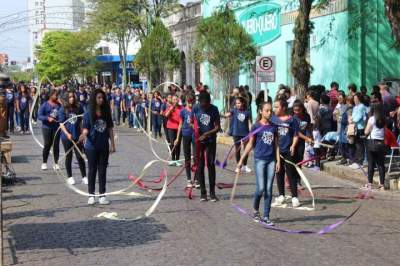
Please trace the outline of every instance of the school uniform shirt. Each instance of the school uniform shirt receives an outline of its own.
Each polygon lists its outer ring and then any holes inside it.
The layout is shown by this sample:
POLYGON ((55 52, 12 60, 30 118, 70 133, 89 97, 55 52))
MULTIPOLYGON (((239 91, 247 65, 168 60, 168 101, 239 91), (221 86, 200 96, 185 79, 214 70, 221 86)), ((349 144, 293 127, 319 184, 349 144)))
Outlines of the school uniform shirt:
POLYGON ((140 114, 145 114, 145 111, 148 107, 148 100, 143 100, 139 102, 136 106, 136 112, 140 114))
MULTIPOLYGON (((167 118, 167 129, 176 129, 176 131, 179 127, 180 117, 180 113, 183 108, 182 106, 176 106, 175 108, 170 114, 167 118)), ((174 107, 170 106, 168 110, 174 107)))
POLYGON ((231 115, 231 122, 232 126, 231 131, 231 135, 234 136, 243 137, 249 134, 249 121, 251 118, 251 112, 248 110, 240 110, 236 108, 235 108, 230 111, 231 115))
POLYGON ((193 129, 191 126, 191 111, 190 111, 185 108, 183 108, 180 112, 180 119, 182 122, 182 127, 181 129, 183 138, 184 137, 189 137, 193 135, 193 129))
MULTIPOLYGON (((254 153, 254 158, 267 161, 271 161, 275 160, 275 141, 276 141, 275 137, 278 130, 279 129, 275 126, 271 125, 266 127, 260 131, 255 134, 254 153)), ((259 128, 265 126, 258 122, 252 126, 251 131, 257 130, 259 128)))
MULTIPOLYGON (((304 116, 300 116, 294 115, 293 117, 297 120, 299 127, 299 132, 306 136, 310 136, 311 134, 311 133, 308 129, 309 125, 311 124, 311 120, 310 116, 306 113, 304 116)), ((300 145, 306 141, 300 138, 299 139, 298 141, 300 145)))
POLYGON ((25 111, 29 106, 30 101, 31 103, 31 99, 30 95, 26 96, 24 96, 20 95, 19 97, 18 95, 19 108, 21 111, 25 111))
POLYGON ((114 100, 114 107, 120 107, 121 105, 121 104, 123 97, 120 93, 120 95, 114 94, 112 97, 113 102, 114 100))
POLYGON ((151 104, 151 111, 160 113, 161 112, 162 102, 160 100, 152 99, 151 104))
POLYGON ((14 106, 15 98, 15 93, 12 91, 8 91, 7 93, 6 91, 6 95, 7 105, 10 106, 14 106))
POLYGON ((276 116, 274 115, 271 119, 272 124, 276 125, 278 126, 279 144, 280 151, 281 153, 285 153, 289 152, 291 146, 293 141, 293 138, 298 135, 299 127, 298 121, 293 117, 291 115, 288 120, 284 121, 280 119, 276 116))
MULTIPOLYGON (((198 104, 193 107, 192 112, 192 119, 196 119, 198 123, 199 130, 200 136, 209 131, 215 128, 215 123, 219 123, 220 119, 220 117, 218 109, 215 105, 210 105, 210 107, 206 110, 201 109, 199 104, 198 106, 198 104)), ((216 132, 214 135, 210 136, 205 140, 203 141, 204 143, 208 142, 211 143, 216 141, 216 132)))
POLYGON ((113 123, 111 118, 107 122, 103 115, 100 117, 96 116, 91 123, 90 115, 90 111, 85 112, 83 120, 83 128, 88 130, 89 132, 87 139, 84 146, 85 149, 94 150, 100 150, 104 151, 109 149, 109 128, 113 128, 113 123))
POLYGON ((86 106, 88 99, 88 93, 86 91, 82 92, 79 89, 76 93, 78 99, 81 106, 86 106))
POLYGON ((59 110, 62 106, 58 103, 54 104, 50 104, 47 100, 40 107, 38 111, 38 119, 42 121, 42 126, 43 128, 52 129, 57 129, 59 125, 58 121, 59 119, 59 110), (53 122, 49 122, 47 118, 51 117, 55 119, 57 121, 53 122))
MULTIPOLYGON (((76 117, 78 116, 82 114, 83 114, 83 109, 84 108, 80 107, 75 111, 68 111, 63 107, 61 107, 59 113, 59 119, 60 123, 64 123, 64 125, 69 133, 72 135, 73 140, 77 140, 79 138, 81 131, 81 125, 82 117, 76 117)), ((67 140, 67 138, 66 134, 62 131, 61 132, 61 137, 63 140, 67 140)))
POLYGON ((128 94, 130 93, 126 94, 125 93, 124 101, 126 110, 128 111, 132 110, 130 109, 131 107, 131 103, 132 105, 133 98, 132 94, 128 94))

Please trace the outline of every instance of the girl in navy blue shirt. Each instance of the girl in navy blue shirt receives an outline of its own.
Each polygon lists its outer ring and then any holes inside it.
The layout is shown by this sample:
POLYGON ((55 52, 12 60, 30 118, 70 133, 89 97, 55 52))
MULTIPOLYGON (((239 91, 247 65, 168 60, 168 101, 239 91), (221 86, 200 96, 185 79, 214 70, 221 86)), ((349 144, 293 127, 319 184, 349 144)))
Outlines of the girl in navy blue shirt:
POLYGON ((277 175, 277 181, 279 193, 279 197, 275 198, 274 206, 284 206, 285 202, 285 173, 287 173, 290 185, 292 197, 292 203, 293 207, 299 207, 300 203, 297 197, 297 176, 295 167, 291 164, 287 163, 285 159, 289 161, 294 162, 295 151, 298 140, 299 123, 296 119, 288 114, 288 104, 286 100, 282 99, 275 100, 274 108, 275 116, 272 117, 271 122, 278 127, 279 143, 280 152, 282 157, 280 169, 277 175))
POLYGON ((123 123, 125 123, 125 118, 128 122, 129 129, 133 127, 133 120, 131 114, 131 110, 133 103, 133 95, 132 93, 128 88, 124 96, 124 100, 122 104, 123 111, 124 115, 123 118, 123 123))
POLYGON ((280 154, 278 142, 278 130, 276 126, 272 125, 270 121, 272 114, 272 107, 270 103, 265 102, 260 105, 257 121, 250 131, 261 130, 251 136, 237 167, 238 172, 240 170, 246 158, 252 149, 254 149, 254 166, 256 178, 256 190, 254 198, 254 218, 257 222, 262 221, 272 226, 273 223, 270 219, 270 211, 272 198, 273 184, 275 173, 280 171, 280 154), (262 220, 259 211, 260 200, 264 192, 264 217, 262 220))
MULTIPOLYGON (((89 170, 88 177, 88 190, 89 194, 94 195, 95 191, 96 175, 98 173, 99 185, 99 194, 106 194, 106 172, 108 164, 109 154, 116 151, 114 139, 113 124, 111 112, 105 93, 100 89, 96 89, 92 94, 90 98, 88 111, 84 114, 82 135, 80 137, 80 141, 83 141, 86 155, 88 160, 88 166, 89 170)), ((104 195, 99 198, 99 203, 103 205, 109 204, 109 202, 104 195)), ((95 204, 95 198, 91 195, 88 200, 88 204, 91 205, 95 204)))
POLYGON ((119 88, 117 88, 114 95, 112 97, 111 103, 113 116, 114 116, 113 120, 114 120, 117 126, 119 126, 121 117, 122 105, 123 97, 119 88))
POLYGON ((38 119, 42 121, 42 132, 44 141, 43 154, 42 152, 43 162, 41 168, 43 170, 47 170, 47 162, 50 150, 54 140, 53 151, 54 160, 55 164, 54 167, 57 171, 60 169, 58 164, 59 154, 59 150, 60 134, 61 133, 57 132, 59 125, 59 110, 61 106, 58 100, 58 91, 54 89, 51 89, 49 95, 49 100, 44 102, 39 109, 38 114, 38 119))
POLYGON ((162 117, 161 113, 162 101, 161 94, 157 91, 153 92, 153 97, 151 101, 151 123, 153 135, 154 139, 155 137, 156 139, 159 134, 160 138, 162 137, 161 131, 162 123, 162 117))
POLYGON ((17 104, 16 108, 20 118, 21 132, 22 134, 27 133, 29 133, 29 113, 31 108, 31 104, 32 100, 29 92, 26 86, 20 86, 19 91, 17 99, 17 104))
POLYGON ((15 105, 16 99, 14 91, 12 87, 10 87, 6 89, 7 110, 7 114, 8 128, 9 132, 12 133, 14 132, 14 114, 16 107, 15 105))
MULTIPOLYGON (((175 141, 174 145, 178 145, 181 138, 182 142, 185 160, 185 164, 187 180, 187 187, 191 187, 193 186, 191 178, 191 161, 192 149, 194 154, 196 154, 195 149, 193 134, 193 129, 191 123, 191 117, 192 107, 195 101, 194 95, 187 95, 185 99, 186 105, 187 106, 180 111, 180 120, 177 139, 175 141)), ((201 187, 200 186, 197 180, 195 180, 195 188, 201 187)), ((196 161, 196 157, 194 160, 196 161)))
POLYGON ((220 129, 220 115, 217 107, 211 104, 211 97, 209 93, 204 91, 199 94, 199 104, 194 106, 192 110, 192 123, 195 119, 198 126, 199 136, 197 142, 198 146, 196 146, 197 153, 199 154, 196 176, 200 183, 201 194, 200 201, 207 201, 207 193, 205 185, 205 180, 204 169, 206 164, 205 160, 207 159, 207 163, 209 180, 211 201, 216 202, 218 199, 215 194, 215 180, 216 174, 215 169, 216 147, 216 139, 217 133, 220 129))
POLYGON ((139 102, 136 104, 135 109, 136 115, 139 121, 138 122, 142 128, 143 130, 147 130, 147 126, 148 108, 148 102, 147 97, 145 93, 143 93, 139 102))
MULTIPOLYGON (((231 118, 231 130, 230 135, 232 135, 234 140, 236 157, 236 162, 238 163, 241 157, 240 155, 242 143, 241 144, 241 139, 247 135, 248 135, 250 126, 252 122, 251 113, 246 106, 246 102, 244 98, 239 96, 235 100, 235 107, 229 112, 224 115, 231 118)), ((250 173, 251 169, 247 166, 247 162, 248 156, 244 157, 243 166, 239 171, 250 173)), ((247 141, 243 143, 244 147, 247 143, 247 141)))
POLYGON ((85 162, 81 155, 83 151, 83 146, 81 142, 79 142, 79 137, 81 133, 81 129, 82 117, 77 117, 84 113, 82 106, 78 102, 76 95, 73 91, 69 91, 66 95, 67 96, 64 102, 64 106, 62 106, 59 113, 60 127, 62 131, 61 136, 61 140, 63 144, 65 152, 66 153, 70 151, 65 158, 66 171, 68 176, 67 183, 73 185, 75 184, 75 180, 72 174, 72 162, 73 152, 74 150, 77 159, 82 177, 82 183, 88 185, 88 180, 86 176, 86 169, 85 162), (73 142, 75 142, 77 147, 74 146, 73 142))

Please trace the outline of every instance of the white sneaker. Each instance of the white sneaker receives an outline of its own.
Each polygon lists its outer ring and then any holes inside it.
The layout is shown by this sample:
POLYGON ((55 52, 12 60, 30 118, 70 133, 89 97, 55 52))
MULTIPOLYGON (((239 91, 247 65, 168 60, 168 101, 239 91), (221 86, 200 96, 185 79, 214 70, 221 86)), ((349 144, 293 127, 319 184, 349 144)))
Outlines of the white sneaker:
POLYGON ((74 177, 69 177, 67 180, 67 184, 71 185, 75 185, 75 181, 74 177))
POLYGON ((241 170, 242 172, 247 173, 251 173, 252 170, 246 165, 242 167, 241 170))
POLYGON ((177 167, 182 167, 182 164, 178 162, 176 162, 175 165, 177 167))
POLYGON ((297 197, 293 197, 292 200, 292 204, 293 208, 301 207, 299 206, 301 205, 297 197))
POLYGON ((82 180, 82 184, 88 185, 88 178, 87 177, 83 177, 82 180))
POLYGON ((274 203, 273 202, 272 206, 282 206, 286 204, 286 201, 284 196, 282 195, 278 196, 280 197, 276 197, 274 203))
POLYGON ((350 165, 349 168, 353 169, 354 170, 358 169, 361 167, 356 163, 354 163, 350 165))
POLYGON ((60 166, 57 164, 56 164, 53 166, 54 170, 60 170, 60 166))
POLYGON ((47 163, 42 163, 41 168, 41 170, 47 170, 48 168, 47 163))
POLYGON ((88 201, 88 205, 94 205, 95 203, 95 198, 93 197, 89 197, 88 201))
POLYGON ((169 161, 168 166, 175 166, 175 162, 170 162, 169 161))
POLYGON ((99 200, 99 204, 103 205, 107 205, 111 203, 105 198, 107 197, 100 197, 99 200))
POLYGON ((193 186, 192 181, 190 180, 187 181, 187 186, 185 187, 189 188, 192 188, 193 186))

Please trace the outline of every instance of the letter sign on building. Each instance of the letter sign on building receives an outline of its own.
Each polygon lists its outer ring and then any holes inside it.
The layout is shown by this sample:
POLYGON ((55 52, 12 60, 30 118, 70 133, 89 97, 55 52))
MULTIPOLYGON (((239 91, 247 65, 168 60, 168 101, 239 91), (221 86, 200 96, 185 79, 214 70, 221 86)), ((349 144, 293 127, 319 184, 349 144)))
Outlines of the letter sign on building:
POLYGON ((280 12, 281 8, 280 5, 273 3, 262 3, 248 7, 246 10, 244 10, 239 16, 239 21, 246 31, 251 35, 254 42, 257 46, 261 46, 270 43, 276 39, 281 35, 281 30, 280 25, 281 21, 280 16, 280 12))

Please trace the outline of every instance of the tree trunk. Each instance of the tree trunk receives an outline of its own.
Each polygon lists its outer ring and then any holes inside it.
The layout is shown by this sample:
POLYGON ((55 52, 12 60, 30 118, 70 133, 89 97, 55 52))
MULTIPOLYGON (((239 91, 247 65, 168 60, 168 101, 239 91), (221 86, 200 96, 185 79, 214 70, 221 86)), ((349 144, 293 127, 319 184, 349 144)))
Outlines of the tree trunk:
POLYGON ((395 43, 396 47, 400 48, 400 1, 398 0, 385 0, 385 10, 386 16, 392 29, 392 33, 395 40, 395 43))
POLYGON ((304 97, 306 89, 307 89, 309 84, 312 68, 310 64, 307 60, 307 56, 309 51, 309 40, 313 27, 312 23, 310 20, 310 14, 312 6, 312 0, 300 0, 300 6, 298 11, 298 15, 296 19, 294 31, 295 38, 292 51, 292 63, 291 70, 297 84, 296 87, 297 94, 301 97, 304 97))

